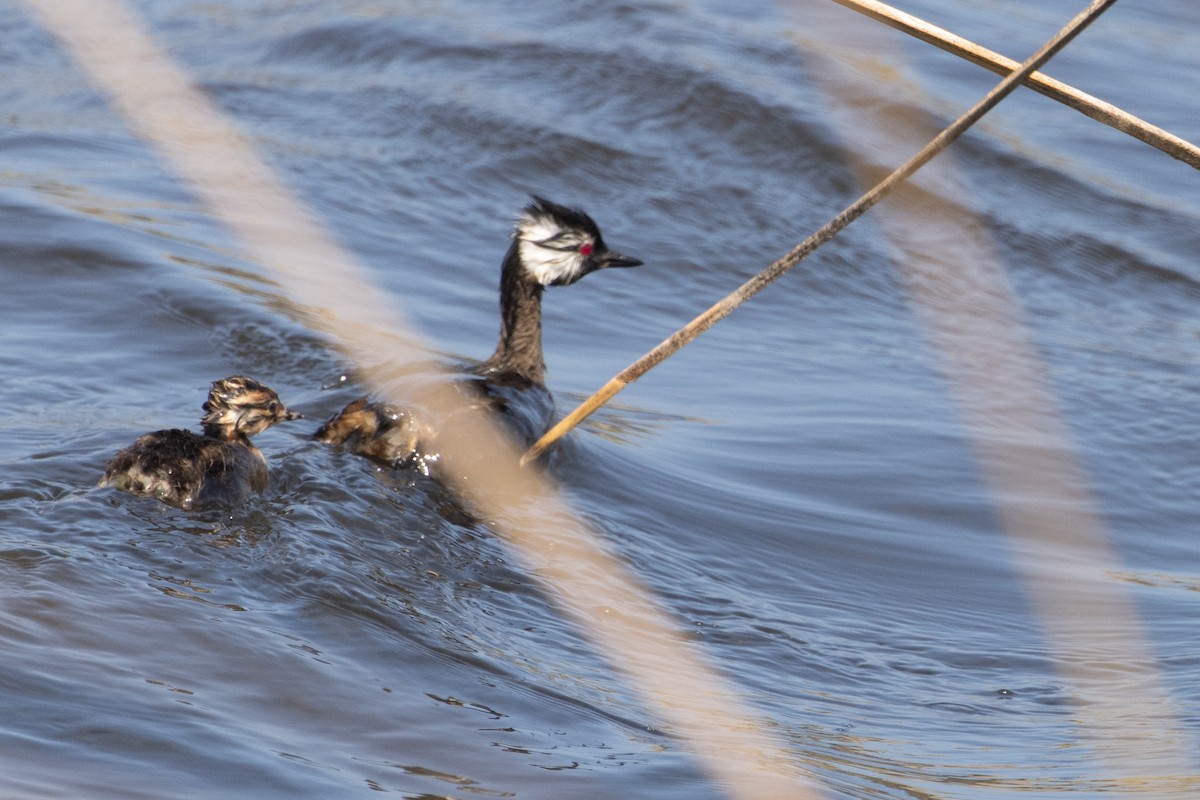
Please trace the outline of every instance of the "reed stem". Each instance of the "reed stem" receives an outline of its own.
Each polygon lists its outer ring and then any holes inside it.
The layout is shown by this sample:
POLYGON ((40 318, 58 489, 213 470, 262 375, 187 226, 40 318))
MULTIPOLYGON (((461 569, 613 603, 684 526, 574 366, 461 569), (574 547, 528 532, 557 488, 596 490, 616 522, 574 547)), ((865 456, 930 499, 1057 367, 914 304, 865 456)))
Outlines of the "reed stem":
MULTIPOLYGON (((1023 83, 1029 88, 1150 145, 1196 169, 1200 169, 1200 147, 1102 100, 1038 72, 1032 72, 1023 83)), ((1017 62, 982 46, 876 0, 832 0, 837 3, 1003 76, 1019 67, 1017 62)))
POLYGON ((973 106, 941 132, 915 155, 869 190, 856 201, 785 255, 706 310, 611 379, 600 389, 555 425, 525 452, 520 461, 524 465, 537 458, 549 447, 630 384, 688 344, 788 271, 866 212, 942 151, 993 108, 1117 0, 1094 0, 1018 68, 1006 77, 973 106))

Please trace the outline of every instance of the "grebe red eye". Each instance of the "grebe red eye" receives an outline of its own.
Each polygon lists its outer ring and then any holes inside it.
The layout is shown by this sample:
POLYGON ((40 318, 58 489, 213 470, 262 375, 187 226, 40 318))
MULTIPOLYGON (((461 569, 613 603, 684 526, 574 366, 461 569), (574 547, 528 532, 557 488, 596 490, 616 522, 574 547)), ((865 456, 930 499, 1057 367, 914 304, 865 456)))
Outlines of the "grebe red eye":
POLYGON ((585 242, 580 246, 579 251, 581 255, 587 256, 591 255, 593 251, 593 244, 585 242))

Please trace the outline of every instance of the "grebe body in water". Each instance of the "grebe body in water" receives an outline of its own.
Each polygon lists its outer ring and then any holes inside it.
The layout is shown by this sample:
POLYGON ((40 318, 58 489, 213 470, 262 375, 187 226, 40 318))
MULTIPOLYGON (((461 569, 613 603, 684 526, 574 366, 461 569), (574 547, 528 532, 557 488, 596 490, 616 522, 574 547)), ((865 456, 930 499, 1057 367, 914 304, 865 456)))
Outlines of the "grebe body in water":
MULTIPOLYGON (((545 431, 554 405, 544 383, 546 370, 542 344, 542 294, 547 286, 569 286, 592 272, 607 268, 640 266, 642 261, 609 250, 596 223, 586 213, 534 196, 516 223, 511 244, 502 264, 500 287, 500 334, 494 353, 474 370, 474 377, 459 384, 471 405, 484 405, 500 413, 517 439, 530 443, 545 431)), ((432 454, 438 431, 405 408, 357 398, 317 430, 313 438, 331 444, 342 445, 357 453, 394 467, 413 464, 432 454)))
POLYGON ((269 474, 265 456, 248 438, 279 422, 301 418, 300 414, 285 407, 275 392, 257 381, 244 376, 232 376, 214 382, 203 406, 202 434, 180 429, 160 430, 142 436, 110 460, 100 486, 110 486, 135 495, 152 497, 188 510, 198 503, 231 503, 240 501, 267 486, 269 474))

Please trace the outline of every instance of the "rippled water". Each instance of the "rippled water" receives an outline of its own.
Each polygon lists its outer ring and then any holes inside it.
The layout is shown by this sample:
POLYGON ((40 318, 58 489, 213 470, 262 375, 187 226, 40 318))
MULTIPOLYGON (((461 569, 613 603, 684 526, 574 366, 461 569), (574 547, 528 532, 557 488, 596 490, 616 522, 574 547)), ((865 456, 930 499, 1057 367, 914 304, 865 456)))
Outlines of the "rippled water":
MULTIPOLYGON (((1193 797, 1196 759, 1181 771, 1153 742, 1195 753, 1200 735, 1200 554, 1197 550, 1200 196, 1192 169, 1030 92, 1014 95, 896 202, 939 212, 899 231, 869 217, 622 396, 570 439, 553 468, 572 500, 766 718, 793 761, 784 771, 812 774, 830 798, 1193 797), (1147 642, 1170 708, 1127 720, 1129 730, 1173 726, 1144 745, 1141 777, 1112 778, 1107 743, 1087 738, 1086 707, 1044 634, 988 481, 946 365, 910 296, 939 291, 911 267, 954 252, 1001 263, 1118 561, 1103 579, 1134 602, 1143 631, 1101 624, 1102 638, 1147 642)), ((359 391, 336 380, 351 367, 282 300, 285 294, 139 140, 21 5, 1 4, 0 291, 0 797, 279 797, 721 797, 685 748, 551 603, 487 525, 465 520, 437 487, 308 442, 305 434, 359 391), (248 507, 187 513, 94 487, 108 456, 148 429, 194 426, 209 381, 239 371, 259 377, 309 417, 259 437, 274 469, 271 490, 248 507)), ((495 283, 512 220, 530 191, 589 209, 613 246, 647 261, 643 269, 599 274, 546 296, 549 379, 562 411, 827 220, 856 196, 859 178, 898 163, 922 143, 912 119, 940 125, 986 91, 995 78, 843 10, 812 3, 194 2, 139 2, 148 27, 341 240, 370 266, 378 289, 453 361, 486 356, 496 336, 495 283)), ((1118 5, 1053 63, 1050 73, 1196 142, 1197 9, 1189 0, 1118 5)), ((923 0, 906 9, 1019 58, 1078 10, 1069 3, 923 0)), ((1139 678, 1113 663, 1105 694, 1132 694, 1139 678)))

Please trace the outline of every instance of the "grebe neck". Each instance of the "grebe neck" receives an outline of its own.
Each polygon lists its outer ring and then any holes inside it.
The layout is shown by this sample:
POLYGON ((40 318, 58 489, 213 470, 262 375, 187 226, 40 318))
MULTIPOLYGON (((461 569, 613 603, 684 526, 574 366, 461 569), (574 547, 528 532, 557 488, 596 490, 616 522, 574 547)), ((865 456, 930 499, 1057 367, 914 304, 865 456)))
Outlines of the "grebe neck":
POLYGON ((542 316, 541 303, 544 286, 528 274, 521 260, 518 241, 513 241, 503 263, 500 287, 500 310, 501 324, 499 338, 495 352, 483 363, 483 375, 506 381, 514 380, 531 384, 543 384, 546 370, 542 345, 542 316))

